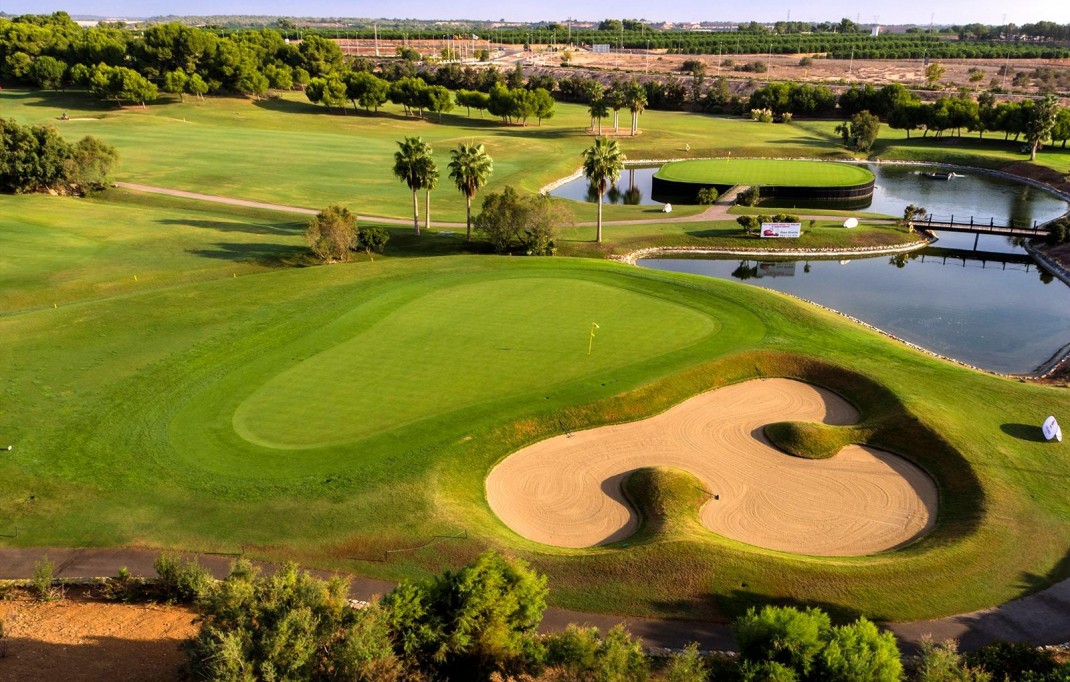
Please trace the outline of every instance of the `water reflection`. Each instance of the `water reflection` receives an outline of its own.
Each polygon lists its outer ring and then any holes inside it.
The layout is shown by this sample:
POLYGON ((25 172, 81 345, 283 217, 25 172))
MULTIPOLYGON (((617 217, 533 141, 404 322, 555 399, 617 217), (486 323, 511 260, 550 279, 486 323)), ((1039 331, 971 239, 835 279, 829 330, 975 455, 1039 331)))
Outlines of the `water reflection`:
POLYGON ((942 240, 934 247, 919 252, 852 260, 722 260, 697 258, 643 259, 638 264, 644 267, 713 276, 789 293, 840 310, 923 347, 993 371, 1027 374, 1043 363, 1070 341, 1070 290, 1001 237, 983 236, 976 251, 972 250, 974 235, 955 235, 969 239, 966 248, 960 248, 962 240, 942 240))

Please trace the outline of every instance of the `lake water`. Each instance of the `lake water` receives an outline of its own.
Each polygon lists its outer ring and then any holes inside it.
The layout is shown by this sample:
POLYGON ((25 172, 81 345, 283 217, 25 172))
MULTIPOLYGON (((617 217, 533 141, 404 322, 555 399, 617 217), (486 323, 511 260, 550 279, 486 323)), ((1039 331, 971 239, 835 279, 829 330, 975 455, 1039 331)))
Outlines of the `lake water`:
MULTIPOLYGON (((1033 263, 1018 244, 1005 237, 944 232, 934 247, 907 255, 838 260, 759 260, 734 258, 661 258, 640 260, 641 267, 691 273, 739 281, 788 293, 834 308, 932 351, 989 370, 1006 373, 1030 373, 1070 345, 1070 288, 1033 263)), ((866 211, 900 216, 907 203, 923 206, 936 217, 1028 225, 1056 218, 1068 210, 1067 203, 1049 192, 996 176, 963 171, 951 180, 933 180, 921 174, 936 167, 866 164, 876 177, 875 191, 866 211)), ((607 192, 607 201, 636 204, 659 204, 650 197, 651 178, 658 168, 625 169, 615 189, 607 192)), ((583 177, 560 186, 552 195, 584 201, 596 200, 583 177)))
MULTIPOLYGON (((939 169, 935 167, 882 164, 864 164, 877 177, 872 201, 850 208, 891 215, 902 215, 904 208, 911 203, 926 208, 937 218, 948 218, 954 215, 957 220, 973 216, 977 221, 986 222, 993 218, 997 224, 1010 220, 1019 225, 1031 224, 1033 220, 1045 221, 1059 216, 1067 210, 1067 204, 1051 193, 1020 183, 987 174, 959 171, 959 177, 944 181, 928 179, 921 173, 939 169)), ((606 192, 606 203, 645 205, 661 205, 651 197, 652 178, 660 166, 640 168, 626 168, 617 183, 606 192)), ((597 196, 583 176, 562 185, 549 193, 554 196, 580 201, 596 202, 597 196)), ((795 203, 779 207, 818 210, 818 206, 795 203)))

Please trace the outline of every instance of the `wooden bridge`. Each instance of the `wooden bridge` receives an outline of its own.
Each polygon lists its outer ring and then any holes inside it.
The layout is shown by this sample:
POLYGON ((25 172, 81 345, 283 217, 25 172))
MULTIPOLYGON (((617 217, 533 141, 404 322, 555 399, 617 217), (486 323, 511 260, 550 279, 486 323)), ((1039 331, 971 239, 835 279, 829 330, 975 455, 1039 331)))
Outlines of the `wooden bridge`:
POLYGON ((914 227, 927 230, 1008 236, 1035 237, 1048 235, 1049 231, 1046 224, 1041 224, 1034 220, 1032 224, 1024 223, 1017 224, 1013 221, 1009 221, 1005 224, 997 224, 993 217, 985 221, 976 219, 972 216, 967 217, 951 215, 947 218, 930 214, 924 218, 914 221, 914 227))

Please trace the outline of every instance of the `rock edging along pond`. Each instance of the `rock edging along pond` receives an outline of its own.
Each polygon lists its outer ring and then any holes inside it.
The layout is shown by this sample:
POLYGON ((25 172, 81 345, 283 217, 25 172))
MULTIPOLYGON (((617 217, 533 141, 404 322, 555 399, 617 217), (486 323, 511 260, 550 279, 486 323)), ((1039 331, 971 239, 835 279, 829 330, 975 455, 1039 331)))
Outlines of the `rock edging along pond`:
POLYGON ((891 246, 859 247, 847 249, 841 248, 821 248, 801 249, 795 248, 777 249, 724 248, 689 246, 660 246, 643 248, 621 255, 609 255, 609 259, 632 265, 645 258, 655 258, 660 256, 688 254, 718 256, 746 256, 751 258, 774 257, 798 257, 814 256, 825 257, 872 256, 905 253, 919 250, 928 246, 936 239, 923 239, 914 242, 891 246))

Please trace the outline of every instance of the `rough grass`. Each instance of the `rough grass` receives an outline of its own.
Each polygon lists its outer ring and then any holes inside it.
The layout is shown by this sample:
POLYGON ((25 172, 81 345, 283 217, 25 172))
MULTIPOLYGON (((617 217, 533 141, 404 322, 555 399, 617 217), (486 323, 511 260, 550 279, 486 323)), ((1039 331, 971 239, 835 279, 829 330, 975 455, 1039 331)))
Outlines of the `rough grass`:
POLYGON ((708 534, 699 521, 699 512, 702 506, 711 499, 712 494, 706 485, 691 473, 677 469, 665 467, 647 467, 632 472, 623 480, 622 487, 625 496, 639 516, 639 527, 621 546, 631 546, 646 543, 673 541, 696 535, 708 534))
POLYGON ((834 456, 846 445, 864 442, 864 437, 860 437, 858 430, 848 427, 836 426, 807 422, 775 422, 765 426, 763 432, 772 444, 787 454, 808 459, 826 459, 834 456))
POLYGON ((674 162, 664 165, 654 176, 660 179, 679 182, 717 185, 843 187, 861 185, 874 180, 874 175, 865 168, 850 164, 840 164, 811 161, 763 159, 736 159, 726 158, 674 162))

